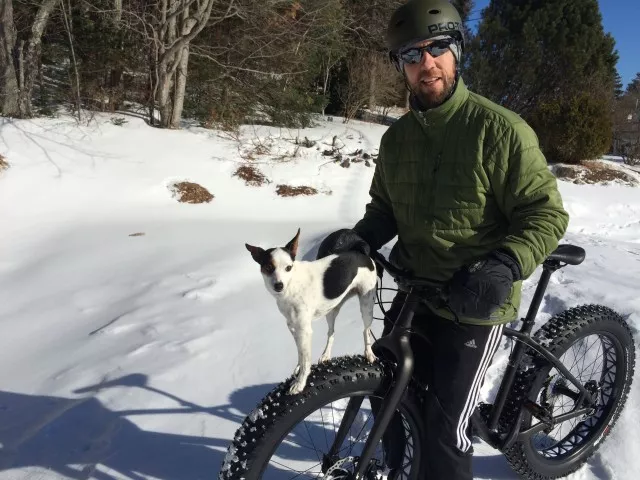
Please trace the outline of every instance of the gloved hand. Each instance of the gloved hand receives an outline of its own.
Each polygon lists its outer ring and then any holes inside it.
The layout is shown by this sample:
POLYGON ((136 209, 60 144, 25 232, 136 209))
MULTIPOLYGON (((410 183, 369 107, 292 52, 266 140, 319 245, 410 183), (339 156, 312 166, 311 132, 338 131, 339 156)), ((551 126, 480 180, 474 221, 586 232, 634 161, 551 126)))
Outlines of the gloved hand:
POLYGON ((333 254, 341 253, 349 251, 358 251, 368 256, 370 255, 370 247, 367 242, 360 237, 356 232, 350 229, 341 229, 329 234, 321 243, 316 258, 319 259, 327 256, 333 254))
POLYGON ((514 282, 521 279, 521 270, 517 260, 504 250, 497 250, 488 255, 485 259, 480 260, 462 268, 454 274, 448 285, 448 303, 450 308, 459 316, 481 319, 488 319, 507 299, 514 282))

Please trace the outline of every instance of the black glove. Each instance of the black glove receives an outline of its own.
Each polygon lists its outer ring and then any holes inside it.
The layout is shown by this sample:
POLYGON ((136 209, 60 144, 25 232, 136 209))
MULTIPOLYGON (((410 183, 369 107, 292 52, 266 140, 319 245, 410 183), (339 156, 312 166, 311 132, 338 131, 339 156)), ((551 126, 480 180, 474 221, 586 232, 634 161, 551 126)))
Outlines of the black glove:
POLYGON ((448 304, 455 314, 472 318, 483 319, 488 319, 507 299, 514 282, 522 278, 521 270, 516 259, 503 249, 493 252, 483 259, 462 268, 454 274, 448 285, 448 304))
POLYGON ((349 251, 358 251, 368 256, 370 255, 370 245, 358 235, 354 230, 348 229, 342 229, 329 234, 321 243, 316 258, 319 259, 327 256, 333 254, 341 253, 349 251))

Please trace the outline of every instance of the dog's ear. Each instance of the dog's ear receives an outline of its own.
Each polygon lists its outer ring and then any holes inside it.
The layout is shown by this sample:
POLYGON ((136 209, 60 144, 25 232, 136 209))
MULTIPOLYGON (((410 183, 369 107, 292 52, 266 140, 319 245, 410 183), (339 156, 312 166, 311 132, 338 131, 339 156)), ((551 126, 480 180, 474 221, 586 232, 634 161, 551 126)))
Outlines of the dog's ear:
POLYGON ((262 260, 264 256, 265 252, 265 250, 259 247, 254 246, 247 244, 245 244, 245 245, 247 249, 251 254, 253 258, 258 264, 262 264, 262 260))
POLYGON ((300 228, 299 228, 295 237, 286 245, 285 249, 289 251, 294 261, 297 254, 298 247, 298 243, 300 232, 300 228))

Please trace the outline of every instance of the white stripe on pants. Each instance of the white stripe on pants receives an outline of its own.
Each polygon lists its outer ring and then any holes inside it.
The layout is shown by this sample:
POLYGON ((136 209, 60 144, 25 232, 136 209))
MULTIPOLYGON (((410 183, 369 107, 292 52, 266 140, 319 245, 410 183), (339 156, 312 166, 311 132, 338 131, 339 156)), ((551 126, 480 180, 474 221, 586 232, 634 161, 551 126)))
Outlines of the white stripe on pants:
POLYGON ((492 327, 481 359, 470 389, 463 409, 458 421, 457 430, 457 446, 460 451, 467 452, 473 443, 467 434, 469 420, 476 407, 481 386, 485 375, 493 356, 499 345, 502 337, 502 332, 504 325, 497 325, 492 327))

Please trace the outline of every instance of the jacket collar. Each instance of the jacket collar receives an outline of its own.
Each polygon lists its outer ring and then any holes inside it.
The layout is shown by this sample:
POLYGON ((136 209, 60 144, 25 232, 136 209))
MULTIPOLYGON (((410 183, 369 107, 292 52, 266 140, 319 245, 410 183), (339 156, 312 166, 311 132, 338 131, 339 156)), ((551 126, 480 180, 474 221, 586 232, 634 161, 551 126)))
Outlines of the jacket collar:
POLYGON ((410 107, 413 114, 423 126, 435 127, 444 126, 455 113, 467 100, 469 96, 469 92, 461 76, 459 76, 456 82, 453 94, 440 106, 426 110, 420 110, 415 98, 410 98, 410 107))

